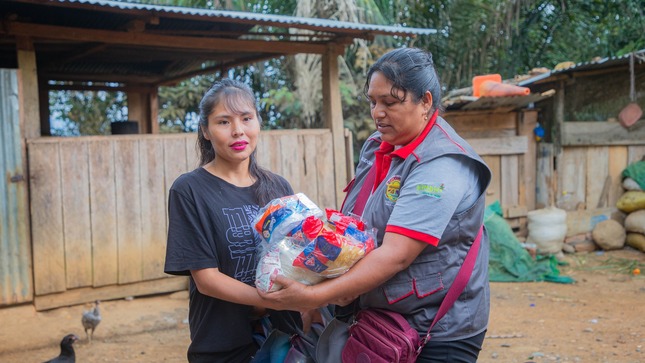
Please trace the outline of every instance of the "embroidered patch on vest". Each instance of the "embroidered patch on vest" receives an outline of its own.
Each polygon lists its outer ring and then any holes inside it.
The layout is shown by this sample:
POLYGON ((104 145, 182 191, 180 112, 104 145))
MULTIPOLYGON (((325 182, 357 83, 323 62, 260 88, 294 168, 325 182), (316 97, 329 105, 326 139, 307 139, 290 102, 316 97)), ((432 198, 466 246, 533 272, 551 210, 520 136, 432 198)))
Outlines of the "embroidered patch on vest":
POLYGON ((424 184, 420 184, 416 186, 416 191, 417 193, 435 198, 440 198, 444 190, 444 183, 439 186, 435 186, 424 184))
POLYGON ((400 193, 401 181, 401 180, 400 176, 393 176, 387 181, 385 191, 385 195, 387 199, 393 202, 397 201, 400 193))

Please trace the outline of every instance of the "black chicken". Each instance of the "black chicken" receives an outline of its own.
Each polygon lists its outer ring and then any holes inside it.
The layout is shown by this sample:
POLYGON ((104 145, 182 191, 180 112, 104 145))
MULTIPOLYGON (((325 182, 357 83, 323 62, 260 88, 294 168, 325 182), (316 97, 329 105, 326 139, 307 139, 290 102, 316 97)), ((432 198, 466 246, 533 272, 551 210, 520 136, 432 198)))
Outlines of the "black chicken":
POLYGON ((94 331, 101 321, 101 316, 99 308, 100 301, 96 299, 94 308, 88 311, 84 311, 82 317, 82 322, 85 332, 87 338, 90 343, 92 340, 94 331), (90 334, 88 334, 88 330, 90 330, 90 334))
POLYGON ((60 348, 61 352, 58 356, 52 359, 43 363, 75 363, 75 352, 73 347, 73 343, 79 338, 73 334, 67 334, 62 340, 60 344, 60 348))

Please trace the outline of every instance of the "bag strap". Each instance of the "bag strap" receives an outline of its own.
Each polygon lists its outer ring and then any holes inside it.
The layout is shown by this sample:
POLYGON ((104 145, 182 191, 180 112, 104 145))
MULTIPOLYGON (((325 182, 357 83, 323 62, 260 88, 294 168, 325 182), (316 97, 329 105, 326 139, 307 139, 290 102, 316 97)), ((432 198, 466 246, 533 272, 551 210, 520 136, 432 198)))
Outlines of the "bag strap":
POLYGON ((363 211, 366 203, 369 197, 374 186, 374 182, 376 177, 376 168, 374 163, 368 173, 367 177, 362 185, 357 197, 352 213, 358 216, 362 216, 363 211))
POLYGON ((420 354, 421 350, 430 339, 430 332, 435 324, 445 315, 464 290, 472 274, 479 250, 480 242, 482 237, 484 225, 483 224, 480 228, 478 233, 465 258, 464 262, 459 271, 454 281, 441 304, 435 317, 425 337, 421 341, 417 350, 417 355, 420 354))

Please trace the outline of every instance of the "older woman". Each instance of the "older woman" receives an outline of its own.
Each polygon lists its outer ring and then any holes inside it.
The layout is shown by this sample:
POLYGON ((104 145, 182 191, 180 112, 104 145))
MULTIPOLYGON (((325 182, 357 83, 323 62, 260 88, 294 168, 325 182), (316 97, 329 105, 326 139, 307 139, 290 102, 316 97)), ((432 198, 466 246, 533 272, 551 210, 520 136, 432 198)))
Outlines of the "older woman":
MULTIPOLYGON (((377 229, 379 247, 365 257, 344 275, 313 286, 306 286, 282 277, 276 279, 285 289, 262 296, 266 299, 292 308, 317 307, 328 303, 345 304, 358 296, 358 308, 386 308, 402 314, 421 336, 425 336, 448 289, 453 283, 468 251, 483 224, 485 204, 485 191, 491 179, 489 169, 468 143, 440 116, 441 88, 431 53, 415 48, 401 48, 386 53, 369 69, 365 90, 377 130, 363 145, 354 180, 343 204, 342 212, 362 215, 363 220, 377 229), (369 191, 366 202, 358 201, 364 187, 369 191)), ((431 329, 431 339, 418 358, 417 362, 475 362, 482 347, 489 314, 488 255, 489 248, 487 236, 484 232, 473 272, 466 287, 447 314, 431 329)))

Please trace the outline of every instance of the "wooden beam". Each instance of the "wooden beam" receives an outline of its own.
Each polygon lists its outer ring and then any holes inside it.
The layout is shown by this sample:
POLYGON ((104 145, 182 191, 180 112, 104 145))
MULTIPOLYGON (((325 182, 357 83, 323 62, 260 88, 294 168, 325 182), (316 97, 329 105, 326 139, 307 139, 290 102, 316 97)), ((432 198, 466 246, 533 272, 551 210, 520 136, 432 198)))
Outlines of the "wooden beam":
POLYGON ((528 151, 528 140, 526 136, 512 136, 514 137, 483 138, 467 139, 468 142, 479 155, 504 155, 523 154, 528 151))
POLYGON ((48 310, 65 306, 71 306, 97 300, 108 300, 124 298, 130 296, 143 296, 171 292, 185 290, 188 288, 188 277, 171 277, 124 285, 113 285, 97 288, 82 288, 70 290, 62 293, 34 297, 34 307, 38 311, 48 310))
POLYGON ((260 62, 265 60, 275 58, 285 54, 275 54, 271 56, 263 56, 245 57, 237 58, 233 61, 223 62, 215 66, 205 68, 195 71, 188 72, 171 78, 166 78, 157 85, 172 85, 180 81, 196 76, 205 74, 214 73, 218 71, 223 71, 242 65, 251 63, 260 62))
POLYGON ((64 59, 63 63, 69 63, 80 59, 85 57, 105 50, 109 46, 106 44, 92 44, 91 46, 84 48, 86 49, 79 50, 74 54, 69 56, 64 59))
POLYGON ((342 191, 350 180, 347 180, 345 148, 344 123, 342 111, 339 82, 339 75, 338 58, 340 51, 336 46, 332 44, 327 49, 322 58, 322 77, 323 83, 322 87, 323 97, 323 115, 325 127, 331 129, 333 146, 335 178, 336 208, 340 207, 344 198, 342 191))
POLYGON ((35 37, 39 38, 65 40, 80 42, 101 42, 110 44, 133 45, 144 47, 160 47, 180 49, 187 49, 185 48, 222 51, 251 52, 262 52, 280 54, 294 54, 303 53, 324 54, 327 48, 323 43, 305 42, 291 42, 250 40, 219 38, 173 36, 105 30, 85 29, 18 22, 5 22, 6 30, 0 29, 0 34, 35 37))
POLYGON ((645 145, 645 119, 641 119, 628 129, 622 126, 617 122, 589 122, 581 121, 577 122, 569 121, 563 123, 561 132, 562 136, 562 146, 600 146, 633 145, 645 145))
POLYGON ((52 85, 48 84, 44 85, 45 91, 54 90, 60 90, 83 91, 95 91, 118 92, 140 92, 144 93, 149 92, 153 92, 157 88, 153 86, 140 85, 136 85, 130 84, 122 86, 111 86, 106 84, 94 83, 92 85, 84 84, 78 84, 56 84, 52 85))

